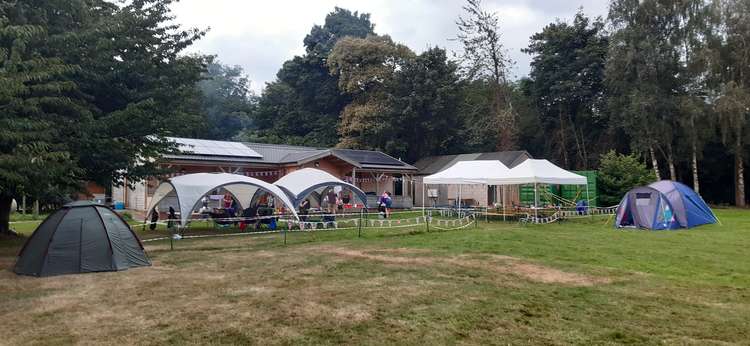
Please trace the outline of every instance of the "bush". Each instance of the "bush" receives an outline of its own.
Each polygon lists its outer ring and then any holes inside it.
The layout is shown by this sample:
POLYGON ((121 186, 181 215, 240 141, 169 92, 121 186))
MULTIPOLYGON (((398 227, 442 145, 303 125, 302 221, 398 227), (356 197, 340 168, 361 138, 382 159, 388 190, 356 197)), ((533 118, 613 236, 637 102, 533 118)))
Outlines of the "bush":
POLYGON ((625 155, 619 154, 614 151, 610 151, 601 156, 598 174, 598 187, 600 203, 604 206, 609 206, 618 204, 626 192, 634 187, 646 185, 655 181, 655 177, 652 171, 634 155, 625 155))
POLYGON ((133 221, 133 217, 131 213, 129 212, 123 212, 121 215, 121 216, 126 222, 130 222, 133 221))

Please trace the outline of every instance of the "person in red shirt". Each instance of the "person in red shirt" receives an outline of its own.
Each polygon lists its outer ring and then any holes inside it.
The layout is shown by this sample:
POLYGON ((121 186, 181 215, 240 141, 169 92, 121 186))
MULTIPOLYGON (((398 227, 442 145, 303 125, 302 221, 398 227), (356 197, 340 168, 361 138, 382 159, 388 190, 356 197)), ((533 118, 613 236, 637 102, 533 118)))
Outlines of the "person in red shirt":
POLYGON ((223 198, 223 208, 228 209, 226 208, 231 208, 233 200, 230 194, 226 192, 223 198))

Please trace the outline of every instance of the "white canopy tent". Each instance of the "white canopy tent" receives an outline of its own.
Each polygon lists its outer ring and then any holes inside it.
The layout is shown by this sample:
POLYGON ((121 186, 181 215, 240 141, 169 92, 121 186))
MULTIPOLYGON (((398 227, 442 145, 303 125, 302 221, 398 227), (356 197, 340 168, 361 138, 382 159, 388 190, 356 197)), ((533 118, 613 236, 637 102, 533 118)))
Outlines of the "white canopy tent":
MULTIPOLYGON (((446 169, 433 175, 427 176, 423 179, 423 184, 458 184, 459 186, 469 184, 506 185, 534 184, 535 197, 534 206, 538 207, 538 184, 571 185, 586 185, 586 195, 587 203, 589 198, 588 181, 586 177, 565 170, 544 159, 528 159, 511 169, 509 169, 499 161, 489 160, 461 161, 446 169)), ((460 191, 459 193, 459 207, 460 205, 460 191)), ((424 204, 424 192, 423 194, 423 206, 424 204)))
POLYGON ((498 185, 509 185, 534 184, 534 196, 535 216, 538 205, 538 184, 571 185, 586 185, 586 202, 589 203, 588 181, 586 177, 568 171, 557 166, 545 159, 528 159, 511 169, 507 177, 492 181, 498 185))
POLYGON ((248 207, 257 193, 261 191, 269 193, 289 210, 298 219, 292 200, 277 186, 257 179, 241 175, 225 173, 197 173, 178 176, 161 183, 157 188, 153 196, 146 217, 147 221, 150 214, 157 205, 168 196, 176 196, 180 218, 180 226, 185 227, 191 215, 203 198, 218 188, 223 188, 235 197, 241 208, 248 207))
POLYGON ((324 190, 338 186, 350 190, 366 207, 367 201, 366 194, 361 190, 355 186, 342 180, 337 178, 329 173, 318 169, 310 168, 305 168, 289 173, 278 180, 273 184, 285 191, 292 201, 295 208, 299 207, 300 203, 314 192, 320 195, 324 190))
POLYGON ((565 185, 587 185, 587 178, 583 176, 565 170, 544 159, 527 159, 515 167, 509 170, 508 176, 495 179, 491 179, 494 184, 501 185, 526 184, 536 184, 540 183, 544 184, 565 185))
MULTIPOLYGON (((498 185, 491 182, 508 176, 510 169, 498 160, 476 160, 472 161, 460 161, 446 169, 437 173, 423 177, 423 185, 433 184, 454 184, 459 186, 457 201, 460 211, 461 201, 461 185, 468 185, 484 184, 489 185, 498 185)), ((424 208, 424 194, 425 188, 423 187, 423 210, 424 208)))

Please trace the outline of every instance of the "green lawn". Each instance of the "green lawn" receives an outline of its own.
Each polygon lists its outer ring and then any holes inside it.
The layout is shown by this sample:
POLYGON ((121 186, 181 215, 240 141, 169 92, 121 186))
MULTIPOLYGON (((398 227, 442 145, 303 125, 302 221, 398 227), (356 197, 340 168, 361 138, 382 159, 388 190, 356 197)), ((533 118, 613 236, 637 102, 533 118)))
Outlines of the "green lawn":
MULTIPOLYGON (((280 235, 250 235, 180 240, 170 252, 168 240, 145 243, 154 266, 122 272, 63 276, 43 279, 19 277, 9 271, 22 240, 0 240, 0 321, 0 332, 10 344, 108 343, 179 344, 189 343, 336 344, 696 344, 750 344, 750 210, 716 209, 722 224, 677 231, 616 231, 607 218, 589 218, 548 225, 525 225, 496 222, 454 231, 427 232, 421 227, 386 230, 365 228, 360 239, 356 230, 288 234, 286 247, 280 235)), ((137 230, 143 239, 167 233, 137 230)), ((192 230, 193 233, 227 233, 232 231, 192 230)))

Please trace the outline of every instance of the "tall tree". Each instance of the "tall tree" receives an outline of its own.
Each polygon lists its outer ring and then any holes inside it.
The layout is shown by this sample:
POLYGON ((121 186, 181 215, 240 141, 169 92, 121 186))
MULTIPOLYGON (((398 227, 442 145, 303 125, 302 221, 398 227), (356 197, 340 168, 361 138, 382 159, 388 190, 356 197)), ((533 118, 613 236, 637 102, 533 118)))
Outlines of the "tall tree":
POLYGON ((409 59, 415 54, 405 46, 394 42, 387 36, 377 36, 371 35, 364 39, 346 37, 339 40, 328 57, 328 65, 332 74, 338 77, 340 91, 352 96, 352 101, 342 110, 339 131, 341 137, 338 147, 364 149, 384 149, 388 140, 388 131, 393 120, 390 116, 388 97, 388 89, 395 77, 396 71, 404 67, 409 59))
POLYGON ((327 57, 336 42, 344 36, 363 38, 374 33, 369 14, 359 13, 336 7, 334 11, 327 15, 323 26, 315 25, 304 40, 306 54, 287 60, 277 74, 277 79, 267 85, 258 103, 258 107, 253 117, 254 124, 242 137, 249 140, 268 142, 308 145, 323 147, 333 146, 338 142, 337 127, 341 111, 351 101, 351 97, 340 92, 338 88, 338 77, 330 75, 327 63, 327 57))
MULTIPOLYGON (((31 194, 36 187, 49 190, 85 180, 94 181, 105 187, 122 183, 126 177, 136 180, 158 172, 155 159, 175 148, 164 136, 190 133, 191 124, 200 123, 199 97, 195 85, 204 69, 205 58, 180 55, 183 50, 204 34, 198 30, 183 30, 171 21, 170 0, 136 0, 120 6, 103 0, 30 0, 3 3, 0 8, 0 21, 3 33, 2 43, 3 83, 9 86, 3 97, 5 132, 2 152, 9 161, 15 162, 7 175, 10 179, 0 182, 5 195, 31 194), (33 136, 29 131, 40 131, 33 136)), ((0 221, 7 219, 8 207, 0 210, 0 221)), ((7 223, 1 222, 0 229, 7 229, 7 223)))
POLYGON ((745 207, 746 203, 745 194, 744 163, 745 159, 743 155, 745 143, 747 142, 747 137, 750 114, 750 90, 741 86, 733 81, 731 81, 724 87, 723 94, 717 101, 716 107, 720 120, 720 126, 723 142, 730 147, 734 155, 735 159, 734 165, 735 169, 735 206, 745 207))
POLYGON ((713 63, 712 76, 716 81, 715 88, 717 98, 714 109, 718 114, 719 127, 722 141, 734 156, 735 206, 746 206, 745 176, 744 172, 746 144, 750 140, 748 136, 750 125, 750 2, 743 0, 724 0, 714 2, 713 12, 714 16, 714 35, 710 37, 711 55, 709 63, 713 63))
POLYGON ((249 126, 251 113, 255 110, 255 98, 250 88, 250 81, 240 66, 230 66, 214 61, 209 64, 203 78, 197 85, 202 95, 202 107, 207 119, 206 129, 203 133, 202 138, 226 140, 232 138, 245 128, 249 126))
POLYGON ((587 169, 606 149, 601 145, 607 135, 609 126, 604 108, 604 76, 606 57, 609 41, 604 29, 604 22, 599 18, 592 21, 579 10, 571 24, 560 21, 547 25, 541 32, 535 34, 531 37, 529 47, 524 52, 534 55, 531 65, 530 79, 533 96, 540 111, 541 121, 546 134, 556 134, 547 141, 547 152, 558 158, 566 168, 587 169))
POLYGON ((74 128, 78 121, 87 121, 91 115, 83 106, 77 96, 77 86, 66 79, 75 71, 75 67, 65 63, 60 58, 45 58, 40 49, 49 38, 45 27, 41 25, 21 23, 14 16, 12 4, 3 3, 0 7, 0 114, 0 211, 0 234, 7 233, 9 229, 9 214, 13 198, 21 195, 38 196, 51 186, 75 186, 81 173, 72 160, 70 148, 64 137, 81 133, 74 128))
POLYGON ((679 62, 680 54, 675 37, 680 34, 680 17, 673 5, 673 0, 613 0, 610 5, 610 17, 614 30, 610 37, 611 43, 607 61, 606 74, 607 86, 610 92, 609 107, 616 122, 630 133, 631 145, 634 150, 649 153, 656 179, 662 179, 656 153, 661 153, 666 159, 671 178, 676 179, 675 161, 673 145, 677 119, 680 84, 679 75, 682 70, 679 62))
POLYGON ((513 107, 509 81, 509 69, 513 62, 508 56, 501 40, 501 33, 499 27, 499 19, 496 13, 482 9, 481 0, 468 0, 463 8, 465 15, 459 17, 456 23, 459 31, 457 39, 463 46, 463 52, 460 57, 464 70, 464 77, 469 80, 483 80, 490 86, 491 90, 489 97, 490 113, 486 115, 491 119, 492 127, 497 129, 496 139, 497 137, 496 149, 501 150, 509 150, 517 148, 517 114, 513 107))
POLYGON ((403 67, 396 72, 392 85, 388 89, 388 101, 392 121, 385 150, 390 154, 410 162, 414 162, 425 156, 454 153, 460 150, 461 138, 457 133, 461 124, 457 112, 461 86, 457 72, 457 65, 453 62, 449 61, 445 49, 434 47, 411 59, 407 60, 403 67))

